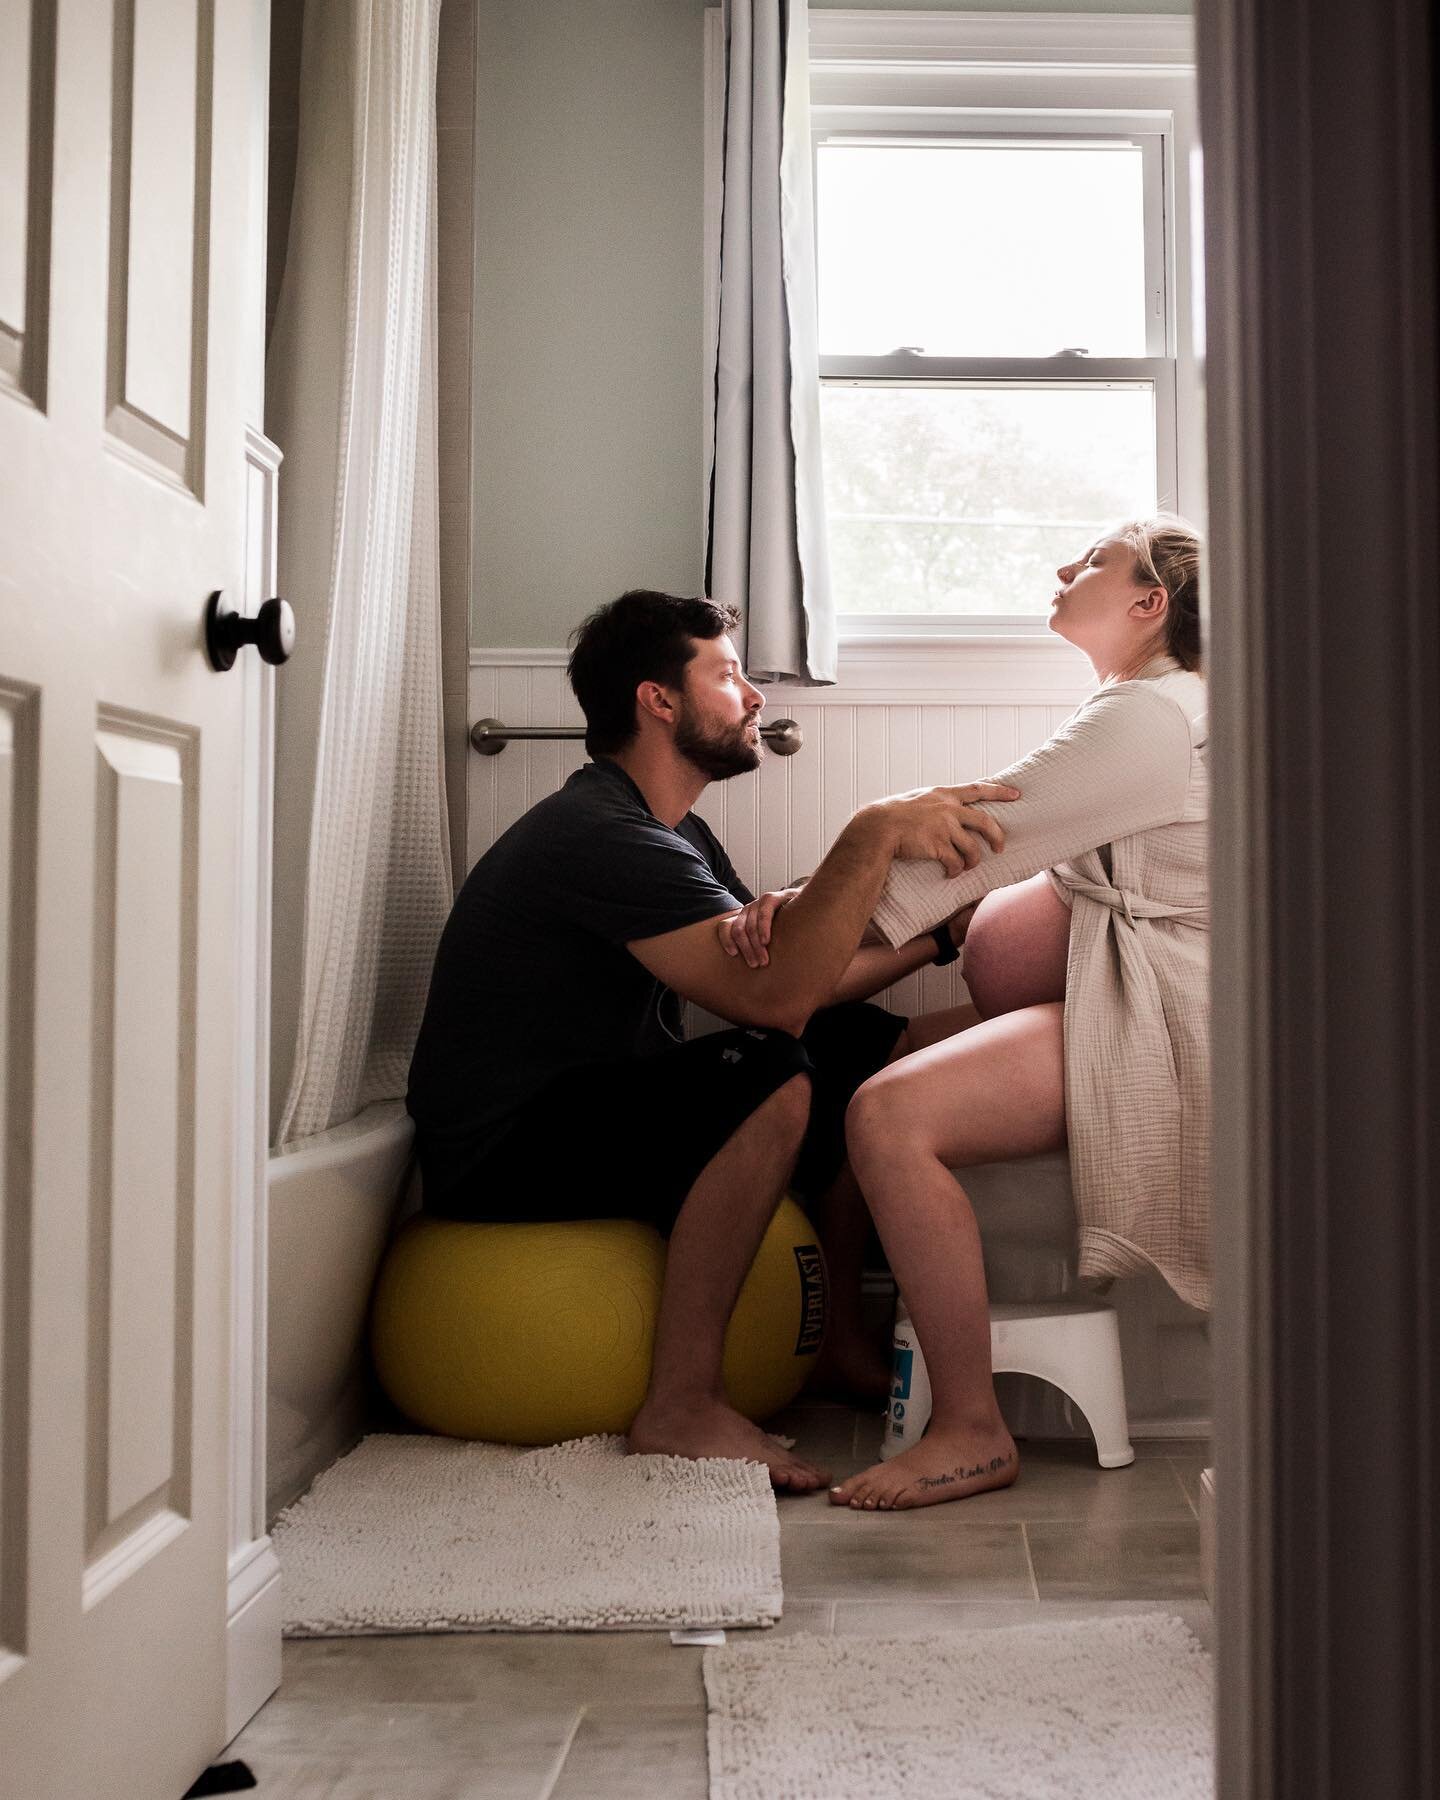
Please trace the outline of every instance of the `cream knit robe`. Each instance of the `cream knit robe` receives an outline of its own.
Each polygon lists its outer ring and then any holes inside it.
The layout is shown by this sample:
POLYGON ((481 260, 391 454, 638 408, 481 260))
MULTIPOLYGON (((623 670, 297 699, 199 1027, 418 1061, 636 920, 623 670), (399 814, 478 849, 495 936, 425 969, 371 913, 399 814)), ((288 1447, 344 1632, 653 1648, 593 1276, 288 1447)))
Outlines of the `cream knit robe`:
POLYGON ((898 947, 986 893, 1045 871, 1072 908, 1064 1018, 1066 1114, 1082 1277, 1104 1278, 1156 1267, 1181 1299, 1203 1310, 1210 1304, 1209 1185, 1208 946, 1206 691, 1203 679, 1162 656, 1133 679, 1103 686, 1039 749, 992 777, 1022 789, 1023 799, 990 808, 1005 826, 1006 849, 951 880, 934 861, 895 863, 875 914, 875 925, 898 947))

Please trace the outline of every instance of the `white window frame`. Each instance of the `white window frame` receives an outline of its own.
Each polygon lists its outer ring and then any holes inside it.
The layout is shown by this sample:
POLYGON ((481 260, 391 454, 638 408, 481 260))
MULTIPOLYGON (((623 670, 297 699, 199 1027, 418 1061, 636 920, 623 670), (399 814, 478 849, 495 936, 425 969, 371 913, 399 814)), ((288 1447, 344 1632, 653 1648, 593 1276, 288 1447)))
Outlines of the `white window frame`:
MULTIPOLYGON (((1154 382, 1159 504, 1183 512, 1204 529, 1203 388, 1196 339, 1191 244, 1199 242, 1193 28, 1188 17, 1150 15, 1014 15, 826 10, 809 15, 813 144, 859 137, 911 140, 940 135, 1133 137, 1146 153, 1147 356, 1143 358, 956 359, 926 356, 820 357, 823 383, 915 383, 918 370, 927 385, 1068 377, 1084 385, 1143 380, 1154 382)), ((1049 639, 1046 619, 1008 616, 845 614, 836 621, 841 642, 1030 641, 1049 639)))

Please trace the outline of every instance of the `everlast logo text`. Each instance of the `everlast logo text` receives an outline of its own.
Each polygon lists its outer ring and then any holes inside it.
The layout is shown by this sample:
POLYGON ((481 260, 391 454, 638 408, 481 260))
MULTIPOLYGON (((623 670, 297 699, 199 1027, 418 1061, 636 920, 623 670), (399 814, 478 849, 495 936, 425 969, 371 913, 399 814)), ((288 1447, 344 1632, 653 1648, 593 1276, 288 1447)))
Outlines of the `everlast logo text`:
POLYGON ((827 1309, 827 1276, 823 1256, 818 1245, 795 1245, 794 1250, 802 1293, 801 1323, 794 1354, 798 1356, 816 1353, 819 1349, 823 1338, 827 1309))

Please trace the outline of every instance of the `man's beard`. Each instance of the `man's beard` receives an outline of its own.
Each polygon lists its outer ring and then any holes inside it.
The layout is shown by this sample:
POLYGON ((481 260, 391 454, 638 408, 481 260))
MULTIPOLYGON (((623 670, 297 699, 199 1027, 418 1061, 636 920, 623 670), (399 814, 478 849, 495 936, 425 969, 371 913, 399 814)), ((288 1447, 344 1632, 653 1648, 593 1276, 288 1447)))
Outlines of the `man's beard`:
POLYGON ((749 729, 758 719, 731 726, 715 727, 707 731, 687 704, 682 710, 676 725, 674 740, 675 748, 711 780, 724 780, 756 769, 762 759, 759 740, 752 740, 749 729))

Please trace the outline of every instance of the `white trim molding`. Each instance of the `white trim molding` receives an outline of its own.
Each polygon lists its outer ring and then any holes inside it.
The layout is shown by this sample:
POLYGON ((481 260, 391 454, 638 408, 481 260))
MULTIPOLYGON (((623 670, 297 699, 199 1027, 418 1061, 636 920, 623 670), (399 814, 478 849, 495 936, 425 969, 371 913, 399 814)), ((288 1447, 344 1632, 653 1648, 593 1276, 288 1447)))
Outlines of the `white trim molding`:
MULTIPOLYGON (((242 788, 237 809, 238 859, 235 964, 237 1033, 254 1055, 238 1064, 235 1097, 234 1213, 232 1219, 230 1489, 229 1564, 227 1603, 227 1742, 274 1692, 280 1681, 280 1574, 266 1530, 267 1288, 268 1242, 267 1184, 269 1113, 271 905, 274 755, 274 669, 253 656, 243 659, 232 678, 243 682, 242 788)), ((246 428, 246 568, 241 610, 252 615, 275 590, 279 470, 283 452, 254 425, 246 428)))
POLYGON ((811 68, 886 69, 923 63, 939 67, 1024 68, 1037 63, 1088 70, 1193 70, 1195 56, 1193 23, 1188 16, 1092 13, 948 13, 862 9, 811 11, 809 22, 811 68))
POLYGON ((1075 706, 1096 686, 1093 671, 1084 656, 1059 637, 1018 634, 970 638, 963 636, 849 638, 840 643, 839 680, 832 689, 795 688, 776 683, 765 690, 770 711, 787 702, 806 705, 881 703, 1075 706))
POLYGON ((268 1537, 249 1546, 244 1553, 232 1557, 228 1571, 226 1652, 227 1664, 225 1742, 231 1742, 279 1686, 283 1616, 280 1566, 268 1537))
MULTIPOLYGON (((771 717, 789 705, 830 707, 856 704, 1062 706, 1074 708, 1095 687, 1095 677, 1085 657, 1065 641, 1048 634, 1014 634, 972 638, 957 634, 931 638, 905 636, 848 639, 840 647, 839 680, 832 687, 804 688, 771 683, 764 688, 771 717)), ((470 651, 471 678, 477 670, 564 670, 570 652, 557 648, 477 647, 470 651)))
POLYGON ((559 647, 472 647, 469 653, 470 668, 551 667, 566 667, 570 651, 559 647))

